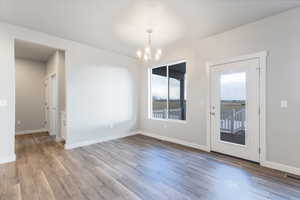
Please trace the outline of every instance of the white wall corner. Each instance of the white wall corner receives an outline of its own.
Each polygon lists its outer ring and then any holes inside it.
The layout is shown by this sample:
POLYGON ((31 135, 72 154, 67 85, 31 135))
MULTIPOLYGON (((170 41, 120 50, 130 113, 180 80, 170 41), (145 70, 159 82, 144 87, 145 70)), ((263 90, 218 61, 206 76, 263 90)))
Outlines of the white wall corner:
POLYGON ((268 168, 275 169, 280 171, 285 172, 299 176, 300 176, 300 168, 295 167, 286 165, 279 163, 271 161, 269 161, 265 160, 267 161, 262 161, 261 160, 260 165, 268 168))
POLYGON ((189 147, 204 151, 209 152, 210 150, 208 146, 206 145, 202 145, 193 143, 178 139, 159 135, 158 134, 148 133, 140 131, 140 134, 143 135, 154 138, 164 141, 170 142, 173 143, 178 144, 189 147))
POLYGON ((0 164, 8 163, 13 162, 17 161, 16 160, 16 156, 14 153, 13 155, 5 157, 0 157, 0 164))
POLYGON ((74 143, 71 144, 67 143, 65 145, 65 149, 68 150, 81 147, 86 146, 103 142, 113 140, 122 138, 139 134, 139 132, 137 131, 133 131, 135 132, 132 132, 116 135, 104 137, 98 139, 85 141, 74 143))

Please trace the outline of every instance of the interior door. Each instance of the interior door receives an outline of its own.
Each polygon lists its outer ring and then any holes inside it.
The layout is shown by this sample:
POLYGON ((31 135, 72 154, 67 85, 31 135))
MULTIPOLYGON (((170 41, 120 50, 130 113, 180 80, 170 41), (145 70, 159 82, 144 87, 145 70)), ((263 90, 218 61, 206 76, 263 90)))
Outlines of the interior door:
POLYGON ((46 79, 44 83, 45 89, 45 102, 44 106, 45 114, 45 120, 44 124, 45 130, 46 128, 49 132, 50 131, 49 128, 50 130, 49 121, 49 88, 48 79, 46 79))
POLYGON ((57 87, 57 78, 56 74, 55 74, 50 77, 49 92, 49 123, 50 129, 49 127, 50 135, 56 135, 57 133, 57 121, 58 115, 57 110, 58 110, 57 106, 58 102, 57 87))
POLYGON ((211 114, 211 144, 212 150, 218 152, 234 156, 253 161, 259 162, 259 66, 259 59, 248 60, 235 62, 213 66, 210 70, 211 82, 210 106, 211 114))

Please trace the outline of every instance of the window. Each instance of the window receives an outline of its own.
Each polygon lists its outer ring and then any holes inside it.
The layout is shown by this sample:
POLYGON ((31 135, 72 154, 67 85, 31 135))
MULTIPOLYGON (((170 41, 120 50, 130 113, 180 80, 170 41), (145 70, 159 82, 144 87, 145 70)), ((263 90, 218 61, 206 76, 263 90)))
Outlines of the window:
POLYGON ((157 119, 186 120, 186 62, 179 63, 170 65, 162 66, 151 69, 151 83, 150 87, 151 91, 151 117, 157 119))

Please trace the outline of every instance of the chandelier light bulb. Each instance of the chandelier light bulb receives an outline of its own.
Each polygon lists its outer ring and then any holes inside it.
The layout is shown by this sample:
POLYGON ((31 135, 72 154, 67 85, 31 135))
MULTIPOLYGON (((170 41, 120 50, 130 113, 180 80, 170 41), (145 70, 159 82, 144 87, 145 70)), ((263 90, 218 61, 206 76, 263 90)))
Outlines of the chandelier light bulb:
POLYGON ((139 59, 140 58, 142 57, 142 53, 139 49, 136 53, 139 59))
POLYGON ((144 56, 144 60, 147 61, 148 61, 149 58, 148 55, 145 54, 144 56))
POLYGON ((158 61, 160 58, 160 54, 158 52, 155 56, 155 60, 158 61))
POLYGON ((150 47, 146 47, 145 49, 145 53, 149 54, 151 50, 150 47))
POLYGON ((160 49, 158 49, 157 52, 157 54, 161 55, 162 54, 162 50, 160 49))

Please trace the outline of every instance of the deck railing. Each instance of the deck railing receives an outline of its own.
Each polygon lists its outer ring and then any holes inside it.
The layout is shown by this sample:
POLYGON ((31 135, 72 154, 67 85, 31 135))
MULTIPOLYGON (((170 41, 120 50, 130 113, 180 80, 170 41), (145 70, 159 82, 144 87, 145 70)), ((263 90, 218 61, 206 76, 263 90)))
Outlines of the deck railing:
POLYGON ((220 127, 222 132, 231 133, 235 134, 236 133, 240 131, 245 130, 246 124, 246 114, 245 109, 235 110, 237 109, 232 109, 230 110, 222 110, 220 120, 220 127))
MULTIPOLYGON (((153 113, 153 117, 155 118, 162 119, 166 119, 167 117, 167 109, 162 109, 164 110, 154 110, 153 113)), ((169 112, 169 119, 176 119, 180 120, 181 118, 181 109, 170 109, 169 112)))
MULTIPOLYGON (((220 127, 222 132, 230 133, 234 133, 234 134, 240 131, 245 130, 246 124, 246 115, 245 109, 235 110, 237 109, 229 109, 227 110, 222 110, 221 114, 220 127)), ((166 108, 161 110, 154 110, 153 113, 153 117, 155 118, 162 119, 166 119, 167 117, 167 112, 166 108)), ((170 110, 169 111, 169 119, 176 119, 180 120, 181 118, 181 109, 172 109, 170 110)))

